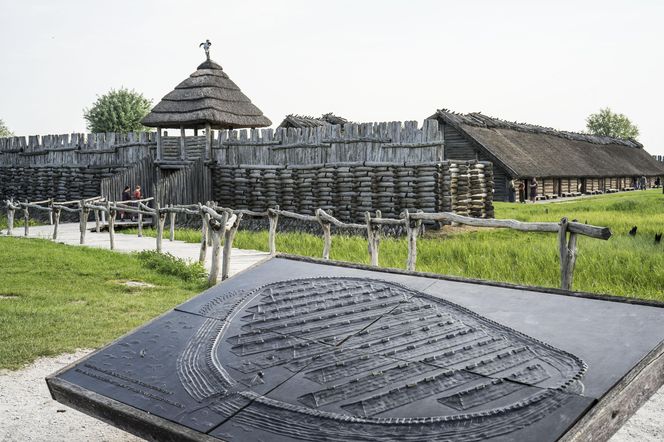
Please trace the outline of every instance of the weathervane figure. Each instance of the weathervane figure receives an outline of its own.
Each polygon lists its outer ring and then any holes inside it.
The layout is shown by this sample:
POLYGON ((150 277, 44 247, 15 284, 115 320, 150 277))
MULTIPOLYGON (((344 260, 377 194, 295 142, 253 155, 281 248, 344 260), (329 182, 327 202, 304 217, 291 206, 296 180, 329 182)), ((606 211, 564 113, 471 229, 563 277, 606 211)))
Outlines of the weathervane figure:
POLYGON ((199 47, 203 47, 208 61, 210 60, 209 48, 210 48, 212 44, 211 43, 209 39, 206 39, 206 41, 202 43, 200 43, 199 47))

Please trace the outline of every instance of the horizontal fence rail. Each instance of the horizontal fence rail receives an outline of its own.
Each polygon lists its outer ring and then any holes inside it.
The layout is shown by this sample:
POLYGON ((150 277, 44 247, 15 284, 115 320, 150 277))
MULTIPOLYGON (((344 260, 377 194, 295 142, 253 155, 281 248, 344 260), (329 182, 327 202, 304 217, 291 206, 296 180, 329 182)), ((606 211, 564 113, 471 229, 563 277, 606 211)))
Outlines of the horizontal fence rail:
POLYGON ((53 200, 15 202, 11 200, 6 201, 8 224, 7 234, 12 235, 16 210, 21 210, 24 218, 24 235, 29 236, 29 209, 47 211, 54 226, 53 239, 56 239, 61 211, 80 213, 80 243, 84 245, 90 211, 95 213, 96 231, 100 232, 100 219, 109 218, 107 223, 111 249, 114 249, 114 226, 117 212, 138 214, 138 235, 142 236, 143 216, 156 217, 156 251, 161 252, 166 217, 169 217, 170 240, 174 242, 176 218, 178 214, 195 215, 200 217, 202 237, 200 248, 199 262, 204 263, 208 246, 212 246, 212 264, 208 282, 212 285, 216 284, 220 271, 222 280, 227 278, 229 274, 232 244, 243 217, 267 218, 269 222, 268 241, 269 252, 273 255, 277 253, 276 240, 278 222, 280 217, 319 224, 323 233, 323 245, 322 258, 329 261, 332 244, 331 226, 341 229, 362 230, 366 232, 371 265, 378 266, 382 226, 400 226, 405 228, 408 246, 407 269, 414 272, 417 258, 417 241, 423 221, 448 222, 484 228, 504 228, 527 232, 557 233, 561 276, 561 289, 572 290, 574 269, 577 253, 577 234, 607 241, 612 235, 609 227, 598 227, 562 218, 560 222, 524 222, 508 219, 479 219, 446 212, 432 213, 403 211, 398 218, 383 218, 380 211, 365 213, 365 223, 350 223, 341 221, 321 208, 317 209, 314 215, 296 213, 276 207, 261 211, 222 207, 213 202, 184 205, 167 205, 162 207, 152 198, 117 202, 98 197, 83 200, 58 202, 53 200), (155 207, 150 207, 150 203, 155 203, 155 207))

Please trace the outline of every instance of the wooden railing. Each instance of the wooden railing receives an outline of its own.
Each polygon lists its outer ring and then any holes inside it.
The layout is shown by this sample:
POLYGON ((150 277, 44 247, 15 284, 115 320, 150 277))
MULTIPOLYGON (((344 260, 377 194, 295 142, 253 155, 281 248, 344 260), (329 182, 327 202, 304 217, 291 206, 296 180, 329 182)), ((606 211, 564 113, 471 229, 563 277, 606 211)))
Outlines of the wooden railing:
POLYGON ((176 218, 178 214, 200 216, 202 237, 200 247, 199 262, 204 263, 208 247, 212 246, 212 264, 209 279, 210 285, 216 284, 220 270, 222 280, 229 276, 231 250, 234 238, 243 216, 267 218, 269 222, 268 244, 269 252, 273 255, 277 253, 276 238, 279 217, 320 224, 323 234, 322 259, 329 260, 332 243, 331 225, 341 229, 366 230, 371 265, 378 266, 382 226, 400 226, 406 229, 408 248, 407 269, 414 272, 417 258, 417 239, 423 221, 435 221, 490 228, 507 228, 520 231, 557 233, 561 276, 561 289, 571 290, 577 253, 577 234, 608 241, 611 236, 610 228, 593 226, 562 218, 560 222, 523 222, 507 219, 485 219, 473 218, 445 212, 438 213, 402 212, 399 218, 382 218, 380 211, 373 214, 365 212, 365 223, 344 223, 322 209, 317 209, 314 215, 305 215, 274 208, 261 212, 220 207, 213 202, 161 207, 156 203, 154 208, 149 206, 153 198, 119 202, 114 202, 98 197, 79 201, 56 202, 52 200, 32 202, 7 201, 8 234, 12 235, 15 211, 22 209, 25 223, 24 230, 25 237, 29 234, 29 209, 48 211, 54 226, 53 239, 56 239, 61 210, 80 213, 80 243, 85 244, 85 234, 90 211, 94 211, 97 233, 100 229, 100 223, 107 215, 110 248, 114 249, 114 234, 115 218, 118 211, 138 214, 138 236, 142 236, 143 216, 156 217, 156 250, 161 253, 165 222, 168 214, 171 242, 175 239, 176 218))

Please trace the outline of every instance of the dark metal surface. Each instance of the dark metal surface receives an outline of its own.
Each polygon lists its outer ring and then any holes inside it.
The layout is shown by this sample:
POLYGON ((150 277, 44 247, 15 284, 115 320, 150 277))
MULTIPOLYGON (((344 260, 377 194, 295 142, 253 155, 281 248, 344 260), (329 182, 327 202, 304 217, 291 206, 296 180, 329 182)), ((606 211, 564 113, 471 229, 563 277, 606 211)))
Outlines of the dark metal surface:
POLYGON ((554 440, 563 435, 587 409, 664 338, 664 309, 652 307, 530 292, 523 290, 356 269, 275 258, 231 278, 57 375, 60 380, 223 440, 554 440))

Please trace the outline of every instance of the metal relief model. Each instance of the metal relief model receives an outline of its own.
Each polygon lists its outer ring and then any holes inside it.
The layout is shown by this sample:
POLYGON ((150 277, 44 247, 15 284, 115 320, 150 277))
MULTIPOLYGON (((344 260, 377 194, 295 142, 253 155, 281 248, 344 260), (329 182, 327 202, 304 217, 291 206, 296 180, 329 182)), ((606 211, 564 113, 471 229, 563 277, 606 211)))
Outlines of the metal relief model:
MULTIPOLYGON (((579 358, 481 316, 455 304, 384 280, 330 277, 275 282, 251 291, 234 291, 212 299, 196 313, 207 318, 185 346, 177 361, 178 378, 190 396, 224 417, 241 409, 233 418, 234 424, 287 437, 305 440, 475 440, 507 434, 539 421, 583 391, 582 378, 587 366, 579 358)), ((228 430, 220 430, 216 435, 229 437, 228 430)))

